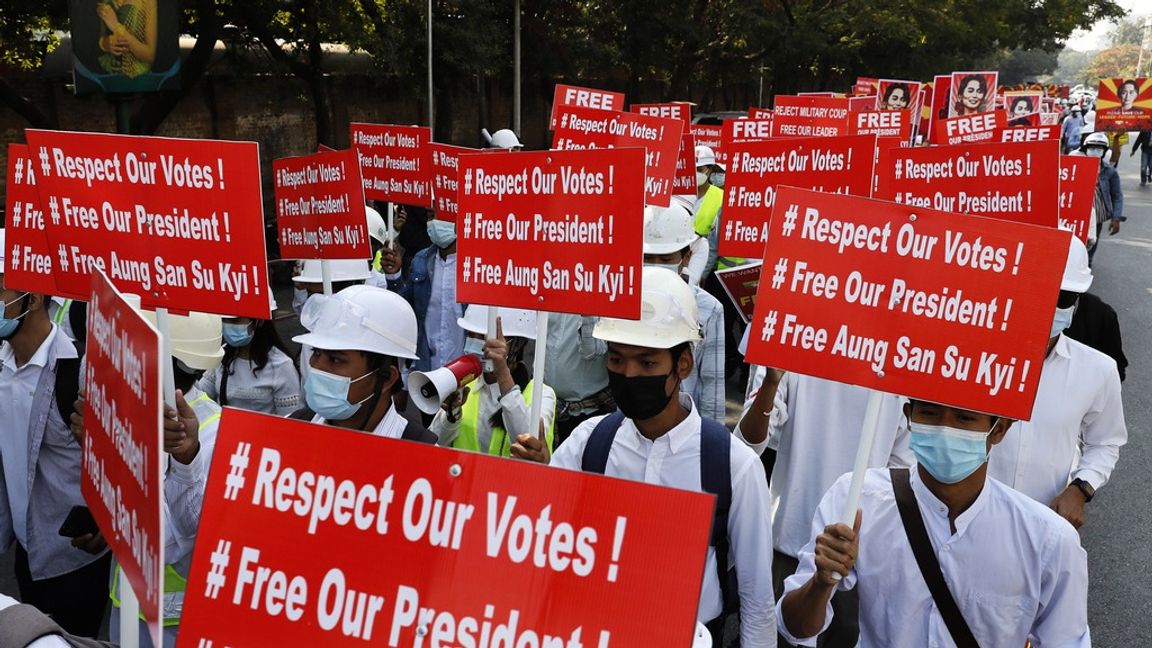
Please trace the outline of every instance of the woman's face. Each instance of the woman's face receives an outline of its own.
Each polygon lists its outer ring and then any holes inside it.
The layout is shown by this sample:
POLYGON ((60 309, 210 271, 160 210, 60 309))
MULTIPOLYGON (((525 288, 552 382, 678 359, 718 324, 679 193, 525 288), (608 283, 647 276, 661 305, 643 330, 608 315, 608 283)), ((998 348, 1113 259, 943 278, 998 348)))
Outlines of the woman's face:
POLYGON ((1030 104, 1026 101, 1017 101, 1014 106, 1013 111, 1013 117, 1021 117, 1026 115, 1030 113, 1030 104))
POLYGON ((1132 84, 1125 84, 1120 88, 1119 97, 1121 101, 1123 110, 1131 110, 1136 99, 1138 94, 1137 88, 1132 84))
POLYGON ((968 81, 963 88, 961 99, 963 105, 967 110, 974 111, 979 109, 985 98, 985 93, 982 89, 979 81, 974 79, 968 81))
POLYGON ((898 88, 891 91, 887 100, 887 108, 890 110, 903 110, 907 105, 907 98, 903 90, 903 89, 898 88))

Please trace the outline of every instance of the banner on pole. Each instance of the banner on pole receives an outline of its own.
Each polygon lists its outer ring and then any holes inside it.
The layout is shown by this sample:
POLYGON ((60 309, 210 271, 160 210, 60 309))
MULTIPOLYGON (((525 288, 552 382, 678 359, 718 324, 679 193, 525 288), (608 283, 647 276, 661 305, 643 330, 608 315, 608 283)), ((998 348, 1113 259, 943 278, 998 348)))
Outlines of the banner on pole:
POLYGON ((773 116, 775 134, 779 137, 831 137, 848 135, 849 100, 845 98, 807 95, 802 96, 779 95, 775 97, 773 116))
POLYGON ((1061 155, 1060 160, 1060 187, 1059 224, 1060 228, 1072 231, 1075 236, 1087 244, 1090 228, 1094 226, 1092 214, 1100 162, 1098 158, 1078 155, 1061 155))
POLYGON ((549 130, 555 130, 558 123, 560 107, 570 106, 617 111, 625 111, 625 94, 617 92, 560 84, 556 84, 554 91, 549 130))
POLYGON ((32 158, 26 145, 9 143, 5 209, 7 215, 5 231, 5 250, 0 251, 0 257, 4 258, 4 282, 7 289, 22 290, 48 295, 58 294, 53 272, 54 258, 45 233, 45 217, 40 205, 36 184, 36 173, 32 158))
POLYGON ((427 127, 352 123, 350 127, 350 141, 359 158, 365 198, 432 208, 432 166, 428 144, 431 140, 431 129, 427 127))
POLYGON ((279 159, 273 162, 274 188, 280 256, 286 259, 346 259, 367 258, 371 257, 358 156, 354 149, 340 151, 322 152, 305 156, 279 159))

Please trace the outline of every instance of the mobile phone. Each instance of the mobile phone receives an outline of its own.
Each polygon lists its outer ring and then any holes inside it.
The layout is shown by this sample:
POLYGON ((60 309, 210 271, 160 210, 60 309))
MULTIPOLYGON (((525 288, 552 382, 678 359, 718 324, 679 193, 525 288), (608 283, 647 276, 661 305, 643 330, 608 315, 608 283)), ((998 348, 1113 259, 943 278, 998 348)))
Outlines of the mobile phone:
POLYGON ((76 505, 72 508, 65 520, 59 529, 58 534, 64 537, 73 538, 89 534, 94 534, 98 532, 99 528, 89 509, 85 506, 76 505))

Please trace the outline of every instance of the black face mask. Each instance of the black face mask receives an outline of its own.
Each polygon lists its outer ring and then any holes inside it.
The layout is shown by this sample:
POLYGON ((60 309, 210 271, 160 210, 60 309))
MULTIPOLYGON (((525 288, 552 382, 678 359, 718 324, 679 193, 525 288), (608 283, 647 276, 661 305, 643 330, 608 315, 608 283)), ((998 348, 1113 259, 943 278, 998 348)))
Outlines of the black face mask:
POLYGON ((659 414, 668 404, 678 390, 674 389, 671 395, 666 393, 665 387, 669 374, 657 376, 638 376, 630 377, 608 370, 609 388, 618 407, 625 416, 633 420, 647 420, 659 414))

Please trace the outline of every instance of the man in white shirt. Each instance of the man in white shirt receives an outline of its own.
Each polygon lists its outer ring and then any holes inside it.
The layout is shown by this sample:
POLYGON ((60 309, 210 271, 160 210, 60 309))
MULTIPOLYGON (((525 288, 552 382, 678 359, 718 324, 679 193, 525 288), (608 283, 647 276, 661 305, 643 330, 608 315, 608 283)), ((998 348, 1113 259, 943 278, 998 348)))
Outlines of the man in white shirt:
POLYGON ((293 418, 394 438, 436 443, 436 435, 408 421, 393 406, 392 393, 400 387, 400 359, 416 359, 417 322, 412 309, 403 298, 384 289, 362 285, 348 287, 332 296, 314 295, 305 305, 301 313, 301 323, 309 332, 292 339, 313 349, 307 361, 311 369, 305 378, 304 395, 308 407, 292 414, 293 418))
POLYGON ((914 554, 897 501, 894 480, 911 489, 910 515, 918 515, 927 531, 926 555, 934 555, 939 566, 926 565, 941 580, 973 637, 984 648, 1018 648, 1030 640, 1035 645, 1086 648, 1092 645, 1087 620, 1087 562, 1076 531, 1050 509, 987 476, 988 451, 1007 437, 1012 421, 981 413, 914 400, 904 407, 911 432, 910 443, 918 463, 911 471, 868 469, 854 528, 838 522, 847 498, 851 475, 843 475, 822 499, 812 524, 813 539, 801 550, 799 570, 786 581, 784 594, 777 606, 781 634, 801 646, 816 646, 815 637, 831 622, 832 612, 829 601, 834 591, 857 588, 860 592, 860 647, 869 648, 896 646, 948 646, 960 644, 945 622, 947 606, 931 593, 914 554))
MULTIPOLYGON (((573 470, 585 470, 636 481, 717 494, 717 521, 727 520, 715 527, 708 553, 697 620, 707 624, 721 647, 725 611, 739 607, 741 645, 745 648, 776 647, 775 617, 772 612, 771 561, 771 531, 767 507, 768 497, 763 469, 753 451, 733 439, 721 424, 701 419, 690 396, 680 392, 682 382, 693 371, 692 345, 700 340, 698 315, 693 291, 679 276, 666 269, 648 267, 643 270, 643 316, 639 321, 604 318, 596 325, 594 336, 607 343, 607 367, 610 386, 621 412, 584 421, 550 459, 552 465, 573 470), (729 591, 729 571, 734 569, 738 585, 736 591, 729 591), (714 468, 727 464, 727 478, 714 468)), ((525 433, 512 448, 514 456, 548 463, 547 453, 538 439, 525 433)))
MULTIPOLYGON (((810 540, 811 520, 824 494, 840 475, 852 470, 870 391, 865 388, 789 372, 784 374, 758 365, 750 378, 744 413, 734 432, 760 454, 770 445, 776 452, 770 483, 770 501, 775 549, 773 560, 773 585, 775 591, 782 591, 784 580, 796 571, 800 551, 810 540)), ((915 461, 909 448, 906 426, 901 426, 903 398, 884 394, 875 442, 869 460, 869 468, 906 467, 915 461)), ((836 592, 832 600, 835 615, 829 628, 820 636, 819 645, 827 648, 856 646, 857 637, 857 591, 836 592)))
POLYGON ((1078 528, 1084 523, 1084 506, 1108 480, 1117 462, 1120 448, 1127 440, 1118 370, 1112 358, 1064 335, 1062 331, 1070 325, 1079 295, 1087 291, 1092 281, 1087 252, 1082 242, 1073 235, 1047 351, 1040 376, 1039 387, 1030 420, 1018 422, 999 451, 989 461, 989 475, 1050 507, 1078 528))
MULTIPOLYGON (((388 274, 389 289, 398 293, 410 302, 418 320, 418 336, 417 351, 419 358, 413 365, 417 371, 427 371, 439 368, 463 354, 464 332, 456 321, 464 315, 463 306, 456 301, 456 238, 455 223, 434 218, 426 224, 432 245, 416 253, 412 260, 408 277, 401 279, 395 274, 388 274)), ((396 264, 392 261, 386 271, 394 269, 396 264)))

